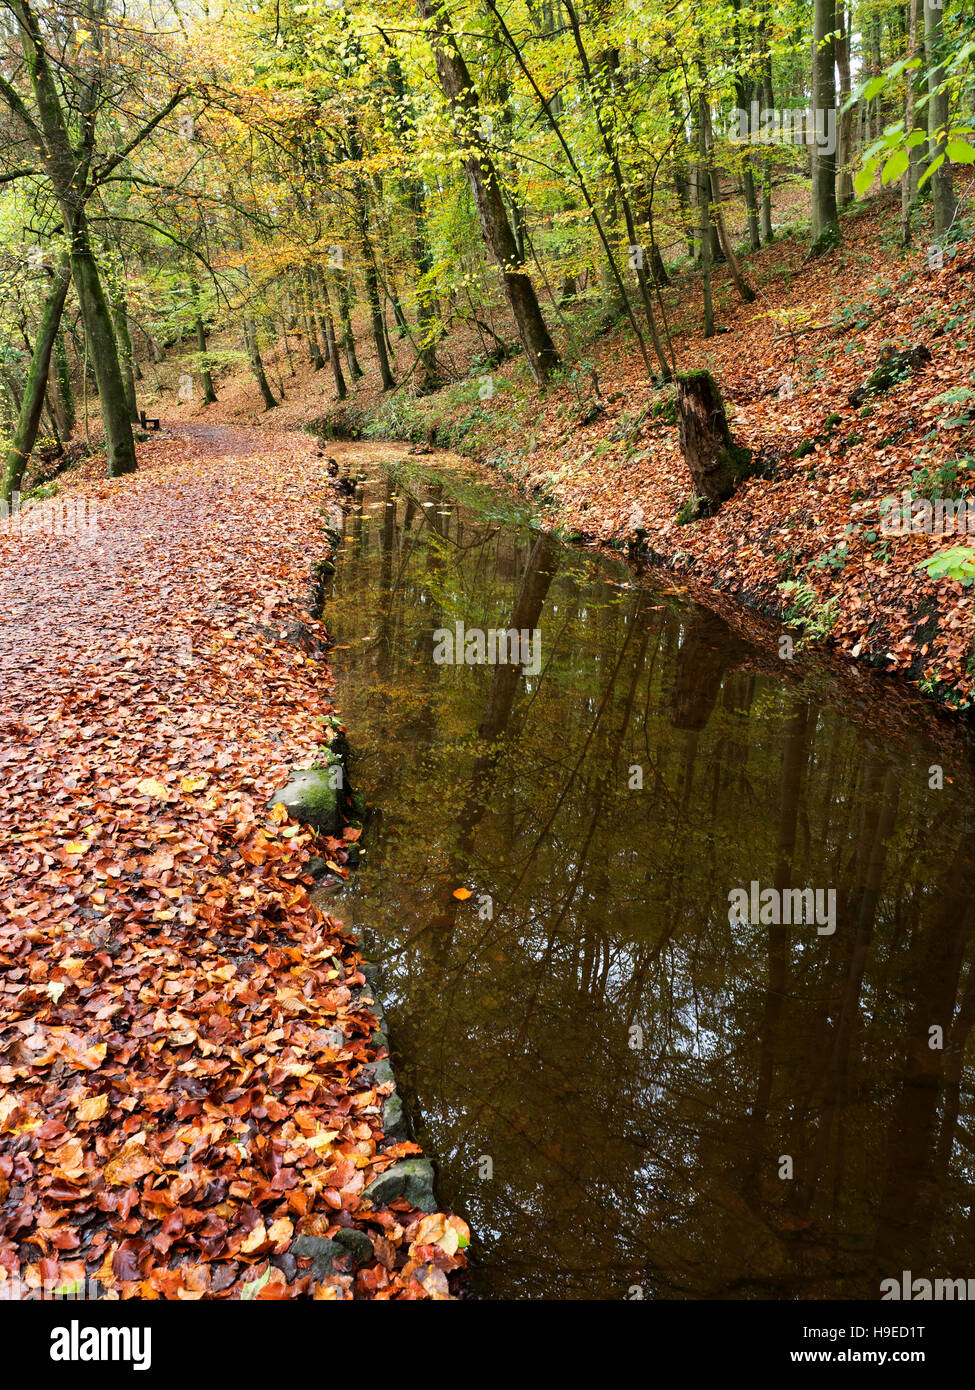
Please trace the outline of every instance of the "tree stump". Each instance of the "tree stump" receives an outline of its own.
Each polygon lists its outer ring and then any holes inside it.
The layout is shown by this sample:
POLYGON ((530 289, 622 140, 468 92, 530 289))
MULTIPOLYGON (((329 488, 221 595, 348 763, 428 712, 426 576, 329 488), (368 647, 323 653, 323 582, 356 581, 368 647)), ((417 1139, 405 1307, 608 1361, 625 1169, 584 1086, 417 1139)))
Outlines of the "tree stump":
POLYGON ((725 500, 731 496, 739 482, 751 475, 752 457, 750 451, 734 442, 730 432, 721 393, 710 372, 703 370, 679 375, 676 380, 676 396, 680 446, 691 477, 699 504, 693 511, 697 516, 714 514, 725 500))

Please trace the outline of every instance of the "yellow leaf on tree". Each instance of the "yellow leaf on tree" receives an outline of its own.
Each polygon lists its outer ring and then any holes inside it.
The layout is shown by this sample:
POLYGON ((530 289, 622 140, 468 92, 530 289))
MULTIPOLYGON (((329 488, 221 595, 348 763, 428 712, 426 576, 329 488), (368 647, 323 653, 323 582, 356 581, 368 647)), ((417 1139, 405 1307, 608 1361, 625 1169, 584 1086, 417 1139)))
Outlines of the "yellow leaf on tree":
POLYGON ((471 897, 471 892, 465 888, 459 888, 453 891, 453 896, 457 899, 463 901, 471 897))

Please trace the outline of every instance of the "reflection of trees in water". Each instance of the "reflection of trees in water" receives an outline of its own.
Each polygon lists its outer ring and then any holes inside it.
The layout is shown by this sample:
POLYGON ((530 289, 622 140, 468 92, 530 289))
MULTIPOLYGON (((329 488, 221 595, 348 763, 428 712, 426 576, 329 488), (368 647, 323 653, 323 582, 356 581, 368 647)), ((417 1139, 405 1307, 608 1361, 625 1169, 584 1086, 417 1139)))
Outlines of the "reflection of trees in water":
MULTIPOLYGON (((365 657, 349 679, 388 685, 372 757, 390 836, 362 883, 399 1004, 392 1017, 406 1085, 419 1096, 429 1148, 441 1157, 445 1197, 468 1216, 485 1249, 485 1285, 506 1292, 621 1296, 632 1282, 665 1296, 877 1296, 879 1279, 904 1269, 965 1277, 973 1257, 970 1031, 975 1012, 972 936, 975 847, 962 793, 927 790, 928 748, 904 755, 767 675, 764 661, 713 616, 660 601, 646 588, 620 593, 599 565, 455 509, 449 517, 401 499, 372 537, 365 533, 357 585, 372 587, 340 601, 332 626, 383 623, 382 660, 365 657), (431 632, 461 613, 469 625, 542 627, 543 673, 528 684, 506 667, 446 674, 428 659, 431 632), (804 927, 733 927, 727 921, 727 890, 757 878, 763 886, 836 887, 839 927, 831 938, 804 927), (451 896, 458 883, 495 897, 492 923, 451 896), (495 1180, 478 1181, 477 1158, 493 1156, 495 1180), (927 1047, 932 1024, 945 1028, 944 1051, 927 1047), (793 1156, 795 1179, 777 1177, 781 1154, 793 1156), (627 1046, 631 1024, 644 1028, 642 1053, 627 1046), (628 790, 630 764, 643 767, 643 790, 628 790)), ((364 733, 354 695, 344 713, 364 733)))

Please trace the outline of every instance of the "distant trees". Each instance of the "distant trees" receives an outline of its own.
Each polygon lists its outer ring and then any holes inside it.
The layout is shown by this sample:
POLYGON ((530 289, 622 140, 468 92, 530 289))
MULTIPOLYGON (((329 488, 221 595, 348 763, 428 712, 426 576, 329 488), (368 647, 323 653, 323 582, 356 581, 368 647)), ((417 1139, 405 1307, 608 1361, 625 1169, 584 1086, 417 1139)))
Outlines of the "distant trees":
POLYGON ((368 356, 386 392, 429 393, 461 370, 443 339, 453 325, 477 334, 486 367, 520 352, 532 384, 543 389, 561 367, 579 364, 586 338, 625 320, 638 342, 648 376, 667 381, 678 371, 667 323, 692 277, 707 333, 720 331, 723 299, 711 283, 727 273, 745 303, 756 293, 739 258, 774 238, 773 200, 781 183, 810 178, 810 254, 827 254, 840 238, 840 210, 874 183, 903 184, 903 233, 928 216, 934 237, 946 239, 960 220, 951 166, 975 161, 970 134, 975 18, 969 6, 889 0, 675 0, 661 13, 621 0, 505 0, 311 0, 299 6, 231 0, 218 19, 173 5, 135 23, 120 0, 0 0, 0 224, 8 273, 0 276, 0 411, 9 488, 45 427, 60 439, 70 431, 72 385, 96 387, 110 474, 135 467, 132 425, 140 374, 174 356, 183 393, 213 402, 222 362, 248 362, 265 408, 276 407, 286 386, 276 367, 280 343, 292 370, 295 339, 336 401, 354 393, 368 356))
MULTIPOLYGON (((76 6, 53 4, 36 13, 29 0, 3 0, 19 50, 12 77, 0 76, 0 94, 21 137, 32 150, 36 167, 22 172, 43 176, 60 216, 74 288, 77 295, 98 390, 109 476, 127 473, 136 467, 131 421, 115 331, 94 250, 88 208, 95 194, 183 98, 178 87, 149 114, 143 110, 132 128, 117 118, 120 104, 124 112, 127 97, 118 63, 119 29, 108 24, 109 0, 88 0, 76 6)), ((42 333, 37 350, 43 353, 47 335, 42 333)))

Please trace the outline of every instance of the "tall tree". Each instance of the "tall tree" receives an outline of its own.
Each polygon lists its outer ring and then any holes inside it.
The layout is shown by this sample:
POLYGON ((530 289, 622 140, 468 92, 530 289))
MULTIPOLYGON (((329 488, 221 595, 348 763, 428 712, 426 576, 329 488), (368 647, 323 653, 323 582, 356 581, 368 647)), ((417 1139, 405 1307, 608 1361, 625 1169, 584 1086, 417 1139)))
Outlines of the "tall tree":
MULTIPOLYGON (((816 132, 825 132, 831 128, 836 117, 836 82, 835 78, 836 40, 836 0, 814 0, 813 101, 816 132)), ((810 257, 818 256, 837 245, 840 237, 836 190, 836 149, 827 141, 815 149, 813 159, 812 226, 810 257)))
MULTIPOLYGON (((79 11, 90 28, 81 31, 93 57, 89 69, 79 60, 71 65, 62 53, 52 58, 51 46, 60 31, 45 17, 43 21, 34 13, 29 0, 2 0, 13 18, 22 48, 34 110, 10 80, 0 76, 0 95, 28 136, 51 187, 67 236, 71 274, 79 301, 99 395, 109 476, 117 476, 135 470, 136 462, 129 407, 110 307, 103 289, 91 237, 86 207, 95 191, 169 113, 183 96, 177 91, 122 147, 109 155, 97 148, 98 116, 103 99, 107 0, 90 0, 79 11), (75 144, 71 134, 71 114, 80 125, 81 139, 75 144), (71 93, 72 109, 67 108, 65 93, 71 93)), ((74 30, 68 15, 68 40, 74 30)))
POLYGON ((947 51, 942 8, 931 3, 924 3, 924 28, 928 67, 928 111, 929 163, 933 171, 930 177, 934 234, 944 236, 955 221, 957 205, 954 193, 951 163, 946 156, 948 137, 949 96, 945 62, 947 51))
POLYGON ((463 146, 463 160, 475 201, 484 242, 496 262, 528 364, 537 385, 545 386, 560 361, 540 308, 534 286, 523 265, 505 206, 501 185, 480 117, 479 99, 445 7, 444 0, 417 0, 418 12, 427 25, 441 87, 452 113, 457 134, 463 146))

